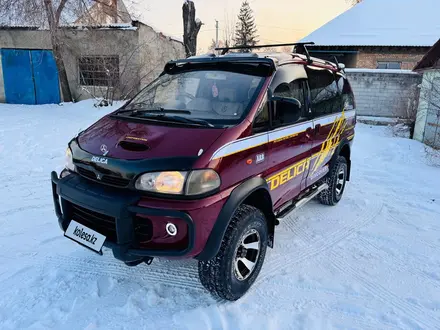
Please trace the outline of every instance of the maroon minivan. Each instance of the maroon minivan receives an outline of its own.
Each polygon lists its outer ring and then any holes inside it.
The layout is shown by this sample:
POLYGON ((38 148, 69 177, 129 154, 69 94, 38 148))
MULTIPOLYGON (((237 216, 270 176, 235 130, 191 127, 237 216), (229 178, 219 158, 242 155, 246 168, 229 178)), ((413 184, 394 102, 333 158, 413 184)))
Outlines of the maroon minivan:
POLYGON ((59 175, 52 171, 52 187, 56 214, 65 236, 90 249, 101 254, 103 245, 112 250, 114 256, 129 266, 152 262, 153 257, 174 258, 197 258, 201 283, 212 293, 227 300, 237 300, 248 290, 260 272, 268 246, 273 248, 275 227, 288 214, 316 196, 323 204, 336 205, 341 198, 350 175, 350 158, 356 120, 354 97, 342 65, 310 57, 304 44, 296 44, 304 51, 290 54, 230 53, 225 49, 222 55, 209 55, 168 62, 159 77, 118 110, 104 117, 70 141, 66 154, 65 168, 59 175))

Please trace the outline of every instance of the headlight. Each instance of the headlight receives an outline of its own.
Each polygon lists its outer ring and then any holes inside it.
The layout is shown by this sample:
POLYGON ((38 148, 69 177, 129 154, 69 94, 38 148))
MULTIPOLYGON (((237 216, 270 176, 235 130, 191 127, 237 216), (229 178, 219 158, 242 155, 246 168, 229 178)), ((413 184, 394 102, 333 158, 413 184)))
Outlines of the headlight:
POLYGON ((176 171, 172 172, 165 172, 147 173, 140 176, 135 185, 136 189, 152 192, 168 194, 183 194, 183 190, 187 172, 179 172, 176 171))
POLYGON ((209 170, 197 170, 190 173, 186 187, 186 195, 197 195, 209 192, 216 189, 220 187, 221 183, 219 175, 213 170, 207 169, 209 170))
POLYGON ((214 190, 220 187, 220 179, 217 173, 212 170, 208 169, 206 170, 198 170, 190 172, 182 172, 176 171, 148 173, 144 174, 139 177, 135 185, 136 189, 151 192, 166 194, 183 195, 187 195, 191 196, 206 193, 214 190))
POLYGON ((73 163, 73 158, 72 153, 70 147, 68 147, 66 151, 65 162, 65 168, 71 171, 75 171, 75 165, 73 163))

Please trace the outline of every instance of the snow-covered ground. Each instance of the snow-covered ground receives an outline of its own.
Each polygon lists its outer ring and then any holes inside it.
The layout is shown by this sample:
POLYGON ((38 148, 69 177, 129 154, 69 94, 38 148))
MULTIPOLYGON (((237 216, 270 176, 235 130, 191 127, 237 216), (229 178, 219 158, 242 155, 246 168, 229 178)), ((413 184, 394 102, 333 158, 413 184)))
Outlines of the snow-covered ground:
POLYGON ((425 147, 418 142, 394 136, 389 128, 358 124, 354 147, 352 180, 340 205, 328 208, 313 201, 277 227, 275 249, 268 252, 263 270, 253 288, 243 299, 233 303, 215 300, 202 287, 198 280, 196 261, 177 261, 155 260, 151 266, 143 265, 130 269, 114 259, 108 251, 101 257, 64 238, 58 226, 51 201, 50 170, 61 170, 66 145, 70 138, 110 109, 97 110, 89 100, 75 105, 53 106, 0 106, 0 329, 315 329, 440 329, 440 168, 433 166, 437 154, 430 152, 427 160, 425 147))

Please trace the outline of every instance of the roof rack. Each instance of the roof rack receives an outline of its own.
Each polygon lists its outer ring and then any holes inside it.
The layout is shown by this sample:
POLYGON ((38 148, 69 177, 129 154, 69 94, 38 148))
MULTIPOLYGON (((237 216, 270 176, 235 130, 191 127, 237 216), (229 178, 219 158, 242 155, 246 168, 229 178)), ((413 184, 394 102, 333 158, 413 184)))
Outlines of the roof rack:
POLYGON ((250 49, 255 49, 269 47, 295 46, 295 51, 299 53, 304 54, 307 58, 308 62, 311 63, 312 61, 309 53, 306 47, 308 45, 313 45, 316 43, 312 42, 302 42, 298 43, 291 43, 279 44, 259 45, 251 46, 247 45, 219 48, 215 48, 215 50, 220 51, 222 51, 221 55, 225 55, 227 53, 231 50, 250 49))

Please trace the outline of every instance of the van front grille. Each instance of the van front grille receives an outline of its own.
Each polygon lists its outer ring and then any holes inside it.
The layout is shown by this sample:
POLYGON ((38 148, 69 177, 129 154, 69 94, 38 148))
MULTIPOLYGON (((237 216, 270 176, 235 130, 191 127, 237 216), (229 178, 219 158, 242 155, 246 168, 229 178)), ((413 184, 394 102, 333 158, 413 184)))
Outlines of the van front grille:
POLYGON ((71 207, 72 219, 93 230, 101 234, 106 236, 108 240, 115 243, 117 239, 116 234, 116 219, 112 217, 84 208, 79 206, 75 204, 69 203, 71 207))
POLYGON ((82 176, 90 180, 91 180, 105 184, 118 187, 126 187, 130 184, 130 180, 123 178, 113 176, 109 175, 101 175, 101 179, 98 179, 96 174, 92 171, 78 166, 77 169, 78 173, 82 176))

